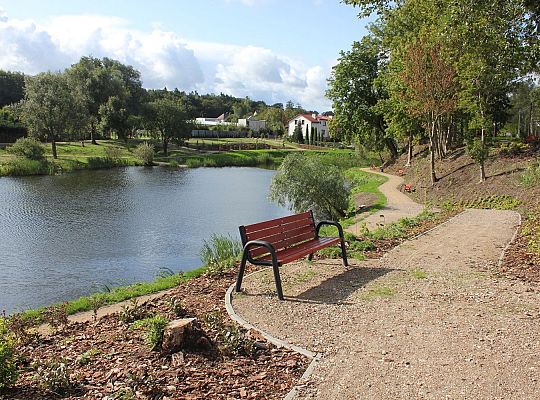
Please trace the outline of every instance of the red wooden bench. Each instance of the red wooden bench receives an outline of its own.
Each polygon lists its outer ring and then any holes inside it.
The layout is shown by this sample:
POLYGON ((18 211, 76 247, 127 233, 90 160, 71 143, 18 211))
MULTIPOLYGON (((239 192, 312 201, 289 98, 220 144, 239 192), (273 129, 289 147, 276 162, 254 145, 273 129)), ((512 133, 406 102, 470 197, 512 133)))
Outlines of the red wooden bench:
POLYGON ((412 185, 410 184, 404 184, 403 186, 403 190, 406 192, 411 192, 412 190, 412 185))
POLYGON ((271 266, 273 270, 278 298, 283 301, 283 295, 279 267, 306 256, 311 260, 314 252, 333 245, 340 243, 344 267, 348 267, 343 230, 339 223, 331 221, 321 221, 316 226, 312 211, 302 213, 249 225, 239 227, 242 242, 244 249, 236 284, 235 291, 240 292, 243 277, 247 260, 254 265, 271 266), (319 237, 319 231, 322 225, 332 225, 337 227, 340 237, 319 237))

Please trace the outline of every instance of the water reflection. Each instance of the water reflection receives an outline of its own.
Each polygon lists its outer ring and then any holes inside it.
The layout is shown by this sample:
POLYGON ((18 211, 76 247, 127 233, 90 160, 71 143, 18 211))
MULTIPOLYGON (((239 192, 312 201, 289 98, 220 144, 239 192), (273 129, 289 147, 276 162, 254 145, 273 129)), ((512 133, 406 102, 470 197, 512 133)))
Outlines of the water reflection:
POLYGON ((287 214, 285 209, 269 202, 266 197, 273 171, 251 168, 237 168, 182 170, 178 171, 156 168, 127 168, 118 170, 87 171, 50 177, 0 178, 0 308, 10 312, 74 298, 91 292, 104 285, 121 284, 153 279, 160 266, 177 271, 191 269, 201 265, 198 254, 202 241, 214 233, 238 235, 237 226, 287 214))

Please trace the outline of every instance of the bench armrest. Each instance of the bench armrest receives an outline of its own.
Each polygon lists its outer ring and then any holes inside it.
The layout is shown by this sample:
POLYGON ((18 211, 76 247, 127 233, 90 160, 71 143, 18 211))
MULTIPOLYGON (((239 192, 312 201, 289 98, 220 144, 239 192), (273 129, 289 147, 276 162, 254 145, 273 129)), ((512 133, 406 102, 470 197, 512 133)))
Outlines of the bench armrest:
POLYGON ((339 236, 342 240, 344 237, 343 229, 341 225, 338 222, 332 221, 323 220, 318 223, 316 227, 316 236, 318 239, 319 235, 319 231, 322 226, 327 225, 331 225, 337 227, 339 235, 339 236))
MULTIPOLYGON (((277 258, 275 249, 271 243, 267 241, 261 240, 251 240, 245 244, 243 249, 244 253, 247 253, 250 249, 252 247, 257 246, 261 246, 267 248, 272 258, 272 260, 277 262, 277 258)), ((250 262, 252 262, 251 256, 250 258, 249 256, 250 262)))

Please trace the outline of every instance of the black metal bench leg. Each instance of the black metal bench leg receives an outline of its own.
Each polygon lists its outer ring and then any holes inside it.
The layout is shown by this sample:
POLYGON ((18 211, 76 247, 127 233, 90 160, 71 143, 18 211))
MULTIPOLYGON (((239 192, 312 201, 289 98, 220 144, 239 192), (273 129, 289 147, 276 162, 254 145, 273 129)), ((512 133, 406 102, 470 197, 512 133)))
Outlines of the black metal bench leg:
POLYGON ((313 253, 312 253, 308 255, 308 261, 312 261, 313 257, 313 253))
POLYGON ((343 263, 344 267, 349 267, 347 257, 345 243, 343 235, 341 238, 341 248, 343 263))
POLYGON ((280 300, 284 300, 283 292, 282 290, 282 286, 279 269, 279 265, 275 262, 274 261, 272 266, 275 280, 277 295, 280 300))
POLYGON ((236 292, 240 292, 244 273, 247 260, 248 252, 244 251, 240 265, 239 272, 237 277, 236 286, 235 288, 236 292))

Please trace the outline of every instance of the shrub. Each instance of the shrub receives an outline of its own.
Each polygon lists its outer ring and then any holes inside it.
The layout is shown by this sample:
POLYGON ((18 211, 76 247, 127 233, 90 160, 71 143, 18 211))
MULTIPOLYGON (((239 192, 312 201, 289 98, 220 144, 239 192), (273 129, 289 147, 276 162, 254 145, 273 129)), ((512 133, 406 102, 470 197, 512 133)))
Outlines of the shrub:
POLYGON ((481 164, 488 158, 489 154, 489 148, 486 144, 482 145, 481 139, 476 138, 467 144, 467 152, 469 155, 476 163, 481 164))
POLYGON ((540 160, 537 161, 530 165, 523 173, 520 177, 520 181, 521 185, 525 186, 525 187, 540 186, 540 160))
POLYGON ((55 174, 54 165, 49 163, 44 160, 33 160, 25 158, 15 158, 8 161, 0 166, 0 175, 11 176, 45 175, 50 174, 55 174))
POLYGON ((72 380, 70 371, 66 360, 62 359, 54 360, 37 363, 36 365, 38 378, 41 385, 46 389, 56 394, 61 395, 65 394, 75 387, 75 382, 72 380))
POLYGON ((200 251, 200 256, 203 262, 208 269, 209 273, 216 274, 234 266, 242 251, 242 246, 240 242, 231 238, 230 236, 224 236, 213 234, 209 241, 203 241, 203 245, 200 251))
POLYGON ((7 148, 7 151, 12 154, 32 160, 44 160, 45 148, 41 143, 35 139, 31 138, 19 138, 14 144, 7 148))
POLYGON ((146 331, 146 341, 152 351, 159 350, 161 349, 163 338, 165 328, 169 322, 168 319, 160 315, 157 315, 152 317, 137 321, 131 326, 135 329, 142 328, 146 331))
POLYGON ((294 153, 287 156, 272 179, 270 190, 270 198, 283 206, 290 206, 296 213, 312 209, 318 219, 331 219, 336 220, 345 217, 349 204, 349 197, 351 190, 350 185, 346 180, 342 171, 337 167, 323 163, 318 157, 309 157, 299 153, 294 153))
POLYGON ((146 166, 151 166, 153 165, 154 153, 154 146, 150 144, 146 143, 141 143, 135 148, 134 153, 137 158, 146 166))
POLYGON ((247 337, 246 332, 233 323, 226 324, 222 313, 218 311, 214 311, 205 315, 204 320, 205 324, 212 330, 217 331, 217 335, 219 339, 219 347, 222 353, 229 356, 242 355, 252 355, 255 349, 254 342, 247 337))
POLYGON ((108 147, 105 149, 106 157, 107 159, 111 160, 115 163, 119 161, 121 158, 122 153, 122 149, 118 147, 114 146, 112 147, 108 147))
POLYGON ((0 317, 0 391, 12 385, 16 382, 18 375, 18 370, 16 361, 15 346, 15 336, 8 328, 6 319, 0 317))

